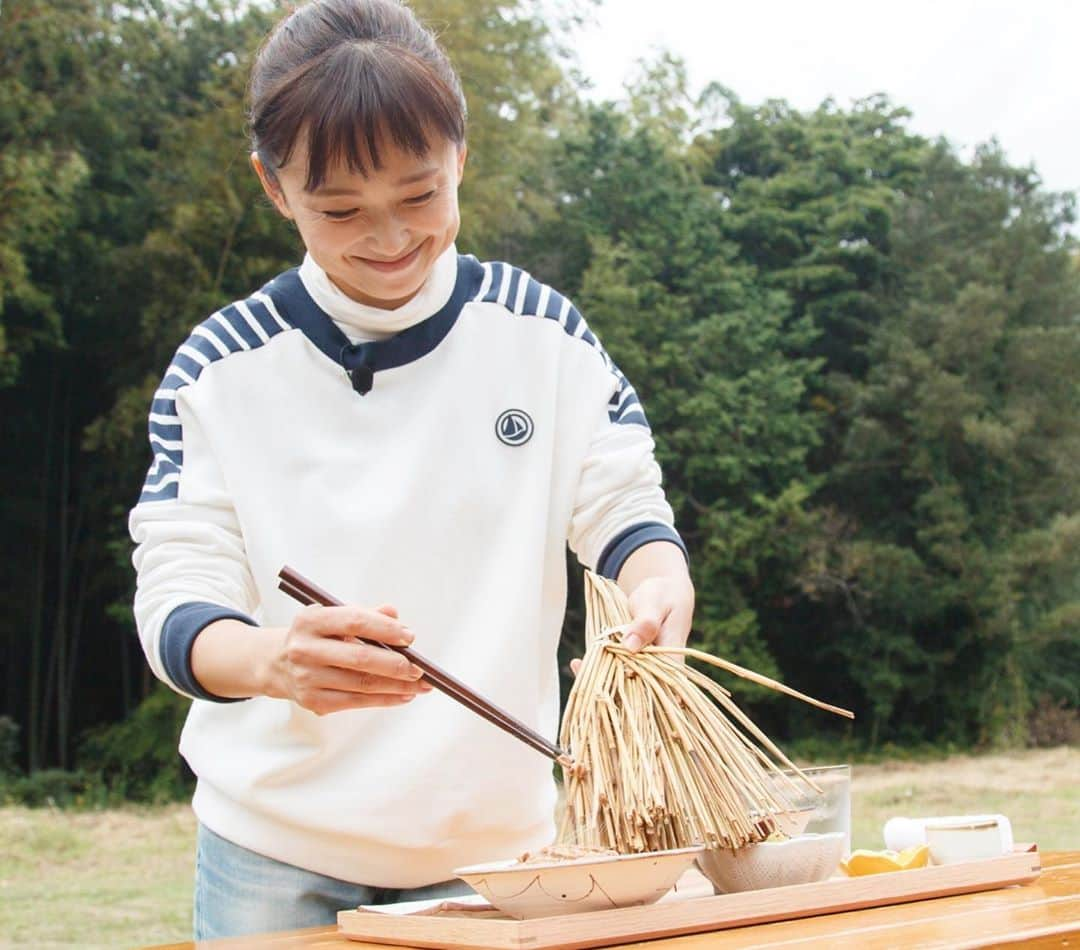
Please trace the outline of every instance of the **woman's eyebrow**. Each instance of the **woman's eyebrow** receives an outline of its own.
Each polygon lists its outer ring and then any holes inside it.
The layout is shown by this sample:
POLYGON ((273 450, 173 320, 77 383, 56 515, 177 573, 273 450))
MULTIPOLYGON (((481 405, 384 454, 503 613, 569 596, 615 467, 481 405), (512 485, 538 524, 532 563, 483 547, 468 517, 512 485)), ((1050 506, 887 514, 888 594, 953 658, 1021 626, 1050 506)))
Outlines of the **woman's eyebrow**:
POLYGON ((435 165, 414 172, 399 179, 396 184, 400 186, 414 183, 429 177, 440 171, 440 166, 435 165))
MULTIPOLYGON (((395 186, 401 186, 408 185, 435 175, 440 171, 440 166, 435 165, 422 169, 404 176, 397 180, 395 186)), ((342 187, 320 187, 309 194, 322 198, 327 198, 347 196, 356 196, 361 193, 358 189, 342 187)))

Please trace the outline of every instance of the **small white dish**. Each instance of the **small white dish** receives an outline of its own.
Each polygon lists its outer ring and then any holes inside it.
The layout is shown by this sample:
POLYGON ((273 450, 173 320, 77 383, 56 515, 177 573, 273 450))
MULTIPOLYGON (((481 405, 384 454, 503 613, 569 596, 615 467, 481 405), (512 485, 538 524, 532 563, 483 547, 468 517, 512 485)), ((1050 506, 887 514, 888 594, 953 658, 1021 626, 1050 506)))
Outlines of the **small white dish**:
POLYGON ((453 872, 495 907, 514 918, 525 919, 650 904, 664 896, 705 849, 699 846, 672 850, 637 854, 589 856, 567 860, 526 863, 510 860, 458 868, 453 872))
POLYGON ((820 881, 829 878, 837 869, 844 855, 846 836, 843 831, 821 834, 805 834, 782 841, 765 841, 733 851, 725 849, 707 849, 697 859, 698 867, 712 883, 717 894, 732 893, 820 881))
POLYGON ((890 818, 883 827, 883 836, 886 848, 898 852, 908 848, 928 843, 927 828, 932 825, 938 828, 975 825, 989 822, 998 824, 1000 830, 1002 855, 1010 853, 1014 847, 1013 833, 1009 818, 1001 814, 974 814, 972 815, 940 816, 917 818, 910 818, 898 816, 890 818))
POLYGON ((981 819, 946 819, 930 820, 925 823, 926 842, 929 848, 932 862, 939 865, 996 857, 1007 853, 1011 848, 1011 833, 1007 835, 1004 827, 994 816, 981 819))

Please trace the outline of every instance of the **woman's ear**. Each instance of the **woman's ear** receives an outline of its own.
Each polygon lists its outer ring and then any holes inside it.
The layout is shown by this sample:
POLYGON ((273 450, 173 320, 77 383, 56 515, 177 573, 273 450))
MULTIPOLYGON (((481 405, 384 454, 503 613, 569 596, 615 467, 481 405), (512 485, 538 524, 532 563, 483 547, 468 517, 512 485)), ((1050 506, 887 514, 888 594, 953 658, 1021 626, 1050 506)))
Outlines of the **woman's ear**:
POLYGON ((464 142, 458 147, 457 166, 457 184, 460 185, 463 178, 463 174, 467 156, 467 146, 464 142))
POLYGON ((257 151, 252 151, 249 161, 259 180, 266 195, 285 218, 291 220, 293 216, 290 210, 276 175, 264 165, 257 151))

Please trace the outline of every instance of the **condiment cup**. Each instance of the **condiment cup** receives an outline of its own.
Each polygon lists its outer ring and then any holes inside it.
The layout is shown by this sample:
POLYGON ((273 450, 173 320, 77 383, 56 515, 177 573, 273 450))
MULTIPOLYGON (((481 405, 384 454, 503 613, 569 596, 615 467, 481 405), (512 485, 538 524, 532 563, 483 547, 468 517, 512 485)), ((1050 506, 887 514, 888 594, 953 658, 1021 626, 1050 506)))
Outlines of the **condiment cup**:
POLYGON ((959 821, 951 820, 927 821, 925 825, 926 838, 933 863, 941 865, 1001 856, 1008 851, 1005 830, 999 821, 991 818, 978 821, 959 821))

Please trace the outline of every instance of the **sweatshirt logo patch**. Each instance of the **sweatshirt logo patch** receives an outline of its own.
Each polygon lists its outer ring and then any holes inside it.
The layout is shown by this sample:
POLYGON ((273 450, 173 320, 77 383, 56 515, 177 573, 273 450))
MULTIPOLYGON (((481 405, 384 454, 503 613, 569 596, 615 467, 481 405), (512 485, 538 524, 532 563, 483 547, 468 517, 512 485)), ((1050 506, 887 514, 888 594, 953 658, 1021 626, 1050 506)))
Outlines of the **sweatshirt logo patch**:
POLYGON ((528 442, 534 431, 533 421, 527 412, 517 409, 510 409, 501 413, 496 422, 495 429, 496 435, 501 442, 509 446, 519 446, 528 442))

